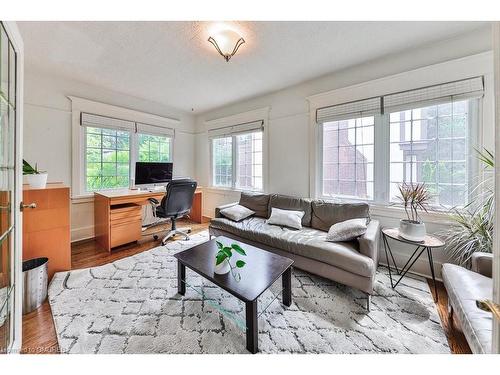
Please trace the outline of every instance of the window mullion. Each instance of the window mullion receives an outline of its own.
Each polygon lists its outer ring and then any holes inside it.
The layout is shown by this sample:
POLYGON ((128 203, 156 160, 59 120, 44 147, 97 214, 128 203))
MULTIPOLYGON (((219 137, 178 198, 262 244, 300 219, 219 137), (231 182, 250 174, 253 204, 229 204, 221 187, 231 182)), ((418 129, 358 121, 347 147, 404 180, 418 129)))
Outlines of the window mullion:
POLYGON ((237 167, 238 159, 237 161, 238 156, 237 149, 238 151, 237 137, 233 134, 231 143, 232 147, 232 164, 231 168, 232 180, 232 188, 235 189, 236 187, 238 169, 237 167))
POLYGON ((129 137, 129 181, 130 186, 134 186, 135 182, 135 168, 133 168, 138 160, 138 149, 139 145, 138 138, 138 133, 136 132, 130 132, 129 137))
POLYGON ((377 202, 384 203, 389 200, 390 182, 389 174, 390 166, 389 160, 390 146, 390 129, 389 116, 386 114, 376 115, 374 121, 375 125, 374 134, 374 188, 374 200, 377 202))

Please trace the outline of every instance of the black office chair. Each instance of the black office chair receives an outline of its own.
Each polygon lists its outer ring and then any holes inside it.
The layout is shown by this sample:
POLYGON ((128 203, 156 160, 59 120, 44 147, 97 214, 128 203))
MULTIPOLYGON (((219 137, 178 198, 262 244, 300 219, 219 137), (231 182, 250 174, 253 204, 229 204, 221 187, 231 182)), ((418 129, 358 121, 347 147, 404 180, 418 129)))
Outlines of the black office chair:
MULTIPOLYGON (((183 236, 185 240, 189 240, 189 233, 191 232, 191 228, 176 229, 176 220, 186 215, 190 212, 192 205, 195 191, 197 187, 197 182, 190 179, 179 179, 177 180, 172 180, 167 186, 166 193, 161 202, 154 198, 148 198, 153 208, 153 215, 158 218, 165 218, 171 220, 171 228, 162 240, 162 245, 165 245, 166 241, 178 234, 183 236)), ((153 238, 158 239, 158 235, 156 233, 153 238)))

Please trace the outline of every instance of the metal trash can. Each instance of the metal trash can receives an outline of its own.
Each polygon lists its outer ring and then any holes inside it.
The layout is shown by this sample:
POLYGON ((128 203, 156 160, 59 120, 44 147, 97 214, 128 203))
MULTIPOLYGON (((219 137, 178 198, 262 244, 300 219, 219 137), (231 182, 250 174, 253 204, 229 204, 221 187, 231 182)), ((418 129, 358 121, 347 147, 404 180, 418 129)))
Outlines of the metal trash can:
POLYGON ((24 284, 23 285, 23 314, 26 314, 38 308, 45 300, 47 296, 48 280, 48 258, 44 257, 28 260, 23 262, 22 267, 24 284))

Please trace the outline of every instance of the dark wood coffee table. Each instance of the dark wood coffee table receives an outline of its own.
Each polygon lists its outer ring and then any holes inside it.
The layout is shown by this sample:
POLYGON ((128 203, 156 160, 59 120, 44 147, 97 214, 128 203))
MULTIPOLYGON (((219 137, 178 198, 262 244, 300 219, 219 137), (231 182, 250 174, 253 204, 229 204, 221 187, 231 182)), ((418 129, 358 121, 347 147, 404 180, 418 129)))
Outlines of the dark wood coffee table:
POLYGON ((178 262, 178 293, 184 296, 186 289, 186 267, 192 270, 245 303, 246 311, 246 347, 252 353, 256 353, 258 349, 258 331, 257 298, 265 291, 281 276, 283 289, 282 293, 283 305, 291 306, 291 268, 293 260, 226 237, 221 236, 174 255, 178 262), (246 262, 245 266, 238 270, 242 279, 238 282, 230 273, 219 275, 214 273, 215 261, 215 256, 218 251, 215 240, 227 245, 237 243, 244 249, 247 255, 238 257, 246 262))

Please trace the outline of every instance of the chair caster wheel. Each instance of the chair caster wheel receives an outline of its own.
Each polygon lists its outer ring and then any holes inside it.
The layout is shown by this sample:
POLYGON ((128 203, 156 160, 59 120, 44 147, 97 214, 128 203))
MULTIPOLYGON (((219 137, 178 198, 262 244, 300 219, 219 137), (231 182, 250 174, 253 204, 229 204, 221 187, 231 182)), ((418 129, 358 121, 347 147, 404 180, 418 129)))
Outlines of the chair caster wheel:
POLYGON ((186 231, 188 232, 186 233, 191 233, 193 231, 190 229, 186 231))
POLYGON ((158 238, 158 235, 153 235, 153 238, 155 241, 158 240, 159 236, 158 238))

